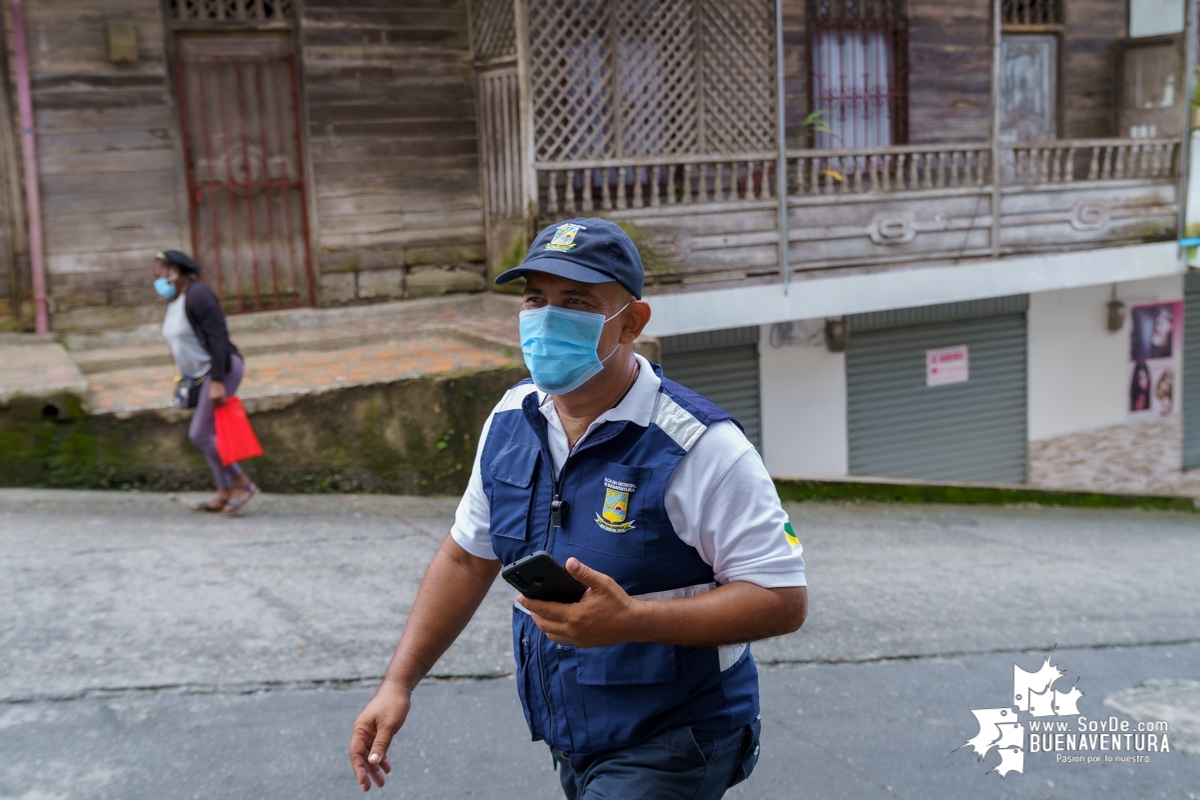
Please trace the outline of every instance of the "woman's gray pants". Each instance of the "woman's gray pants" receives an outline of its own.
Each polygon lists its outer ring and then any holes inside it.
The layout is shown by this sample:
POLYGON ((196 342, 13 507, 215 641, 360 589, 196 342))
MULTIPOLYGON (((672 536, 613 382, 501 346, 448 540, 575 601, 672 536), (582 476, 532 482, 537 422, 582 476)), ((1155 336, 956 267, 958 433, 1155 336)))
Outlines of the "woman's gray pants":
MULTIPOLYGON (((227 490, 233 487, 233 480, 244 473, 236 462, 226 467, 222 465, 217 449, 214 425, 213 407, 209 397, 209 390, 211 379, 211 372, 203 381, 199 389, 199 394, 189 431, 189 439, 201 450, 209 464, 218 490, 227 490)), ((231 359, 230 368, 225 377, 224 384, 227 398, 234 397, 243 375, 243 361, 240 355, 234 354, 231 359)))

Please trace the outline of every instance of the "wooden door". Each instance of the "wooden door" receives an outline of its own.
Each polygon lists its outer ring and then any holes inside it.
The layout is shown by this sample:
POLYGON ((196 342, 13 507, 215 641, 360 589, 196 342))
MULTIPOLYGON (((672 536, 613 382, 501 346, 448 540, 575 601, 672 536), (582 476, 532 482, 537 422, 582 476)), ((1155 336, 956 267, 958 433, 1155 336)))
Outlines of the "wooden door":
POLYGON ((1056 35, 1031 34, 1007 35, 1002 38, 1000 100, 1001 110, 1000 139, 1005 142, 1046 141, 1058 138, 1058 100, 1057 96, 1058 58, 1058 43, 1056 35))
POLYGON ((196 257, 206 268, 206 279, 221 296, 228 311, 244 311, 313 305, 315 298, 311 262, 295 65, 289 35, 268 33, 181 35, 178 50, 179 104, 185 143, 191 224, 196 257))

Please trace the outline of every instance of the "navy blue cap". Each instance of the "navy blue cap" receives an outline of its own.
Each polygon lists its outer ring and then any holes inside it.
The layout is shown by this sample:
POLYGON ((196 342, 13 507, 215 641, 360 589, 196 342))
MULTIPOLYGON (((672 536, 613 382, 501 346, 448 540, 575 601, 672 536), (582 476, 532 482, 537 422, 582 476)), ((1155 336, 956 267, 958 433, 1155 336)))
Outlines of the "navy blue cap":
POLYGON ((636 298, 641 299, 644 282, 644 272, 640 255, 632 240, 616 223, 600 218, 576 218, 548 226, 538 234, 522 264, 503 273, 495 279, 495 284, 502 284, 524 276, 529 272, 541 272, 588 284, 618 282, 636 298))
POLYGON ((189 271, 199 274, 202 270, 201 264, 182 252, 175 250, 167 250, 155 254, 156 258, 164 262, 175 266, 184 271, 189 271))

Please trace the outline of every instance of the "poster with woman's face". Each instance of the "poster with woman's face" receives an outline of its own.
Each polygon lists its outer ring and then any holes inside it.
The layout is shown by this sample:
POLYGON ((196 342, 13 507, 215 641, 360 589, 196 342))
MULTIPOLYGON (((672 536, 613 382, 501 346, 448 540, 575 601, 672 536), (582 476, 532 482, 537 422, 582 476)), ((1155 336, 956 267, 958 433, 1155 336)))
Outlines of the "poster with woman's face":
POLYGON ((1174 409, 1177 358, 1181 350, 1182 336, 1182 302, 1170 302, 1133 306, 1130 310, 1131 325, 1128 409, 1130 417, 1169 416, 1174 409))

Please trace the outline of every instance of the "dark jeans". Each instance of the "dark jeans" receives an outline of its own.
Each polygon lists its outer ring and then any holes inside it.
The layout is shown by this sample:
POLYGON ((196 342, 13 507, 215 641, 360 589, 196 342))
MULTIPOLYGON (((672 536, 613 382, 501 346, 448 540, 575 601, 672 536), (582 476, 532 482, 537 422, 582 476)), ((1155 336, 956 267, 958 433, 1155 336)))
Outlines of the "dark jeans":
MULTIPOLYGON (((243 473, 236 462, 226 467, 222 465, 217 450, 213 414, 213 407, 208 394, 212 376, 206 376, 199 388, 199 394, 189 431, 189 438, 203 453, 210 467, 218 490, 226 490, 232 488, 234 479, 243 473)), ((223 382, 225 387, 227 399, 234 397, 243 375, 243 359, 236 354, 231 357, 231 364, 223 382)))
POLYGON ((752 724, 731 732, 710 732, 684 727, 670 729, 636 746, 597 755, 564 757, 561 752, 554 752, 563 789, 568 800, 629 800, 633 798, 683 800, 719 800, 726 790, 749 776, 758 758, 760 722, 756 720, 752 724))

